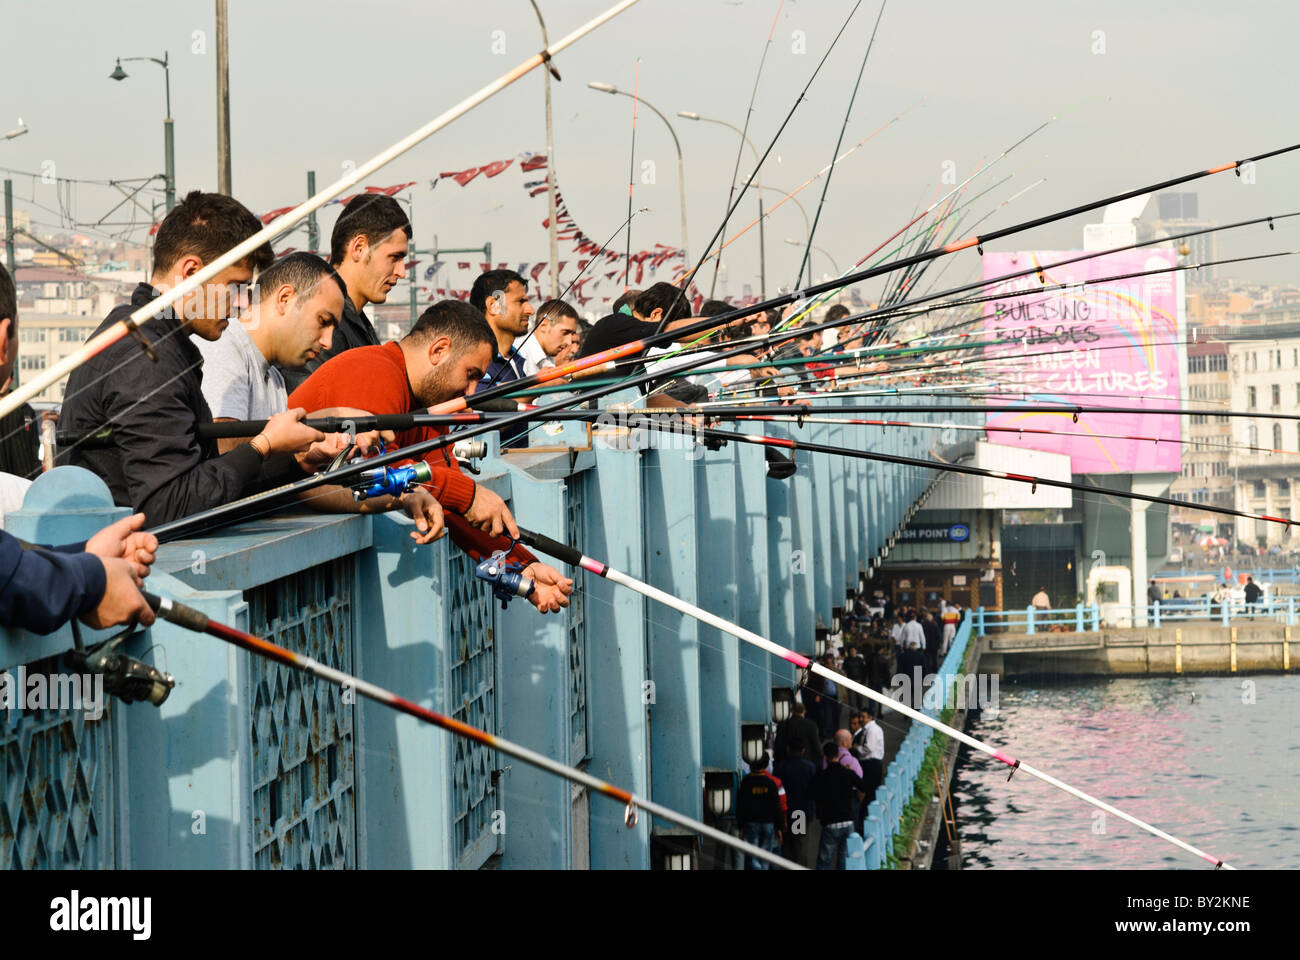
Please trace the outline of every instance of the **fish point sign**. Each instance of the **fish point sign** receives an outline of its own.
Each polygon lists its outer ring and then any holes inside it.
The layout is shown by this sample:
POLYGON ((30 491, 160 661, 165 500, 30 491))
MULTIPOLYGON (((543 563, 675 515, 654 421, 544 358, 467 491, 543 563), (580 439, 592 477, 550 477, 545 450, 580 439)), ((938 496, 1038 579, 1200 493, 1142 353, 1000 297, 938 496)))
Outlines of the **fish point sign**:
POLYGON ((899 536, 899 542, 906 543, 947 542, 964 542, 970 539, 970 529, 968 525, 960 523, 953 524, 924 524, 908 526, 902 530, 899 536))

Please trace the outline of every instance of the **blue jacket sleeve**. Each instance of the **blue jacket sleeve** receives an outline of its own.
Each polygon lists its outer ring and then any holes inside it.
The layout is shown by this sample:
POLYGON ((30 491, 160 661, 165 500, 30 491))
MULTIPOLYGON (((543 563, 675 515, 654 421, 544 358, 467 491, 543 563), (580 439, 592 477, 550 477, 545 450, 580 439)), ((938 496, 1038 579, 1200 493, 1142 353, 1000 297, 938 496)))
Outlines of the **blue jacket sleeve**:
POLYGON ((26 629, 39 634, 48 634, 63 624, 94 609, 102 598, 107 585, 103 563, 92 554, 53 552, 41 549, 25 549, 20 540, 0 530, 0 625, 26 629))

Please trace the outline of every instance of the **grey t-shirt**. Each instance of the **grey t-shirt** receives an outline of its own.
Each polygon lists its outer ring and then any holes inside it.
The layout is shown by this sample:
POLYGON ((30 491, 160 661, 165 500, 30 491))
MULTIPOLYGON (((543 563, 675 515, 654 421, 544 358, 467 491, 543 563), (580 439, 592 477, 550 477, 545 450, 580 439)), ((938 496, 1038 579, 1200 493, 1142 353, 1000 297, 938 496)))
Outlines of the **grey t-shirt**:
POLYGON ((203 356, 202 390, 214 419, 263 420, 288 409, 288 397, 284 381, 279 371, 268 362, 249 336, 243 324, 237 321, 229 324, 218 341, 209 341, 193 335, 192 340, 203 356))

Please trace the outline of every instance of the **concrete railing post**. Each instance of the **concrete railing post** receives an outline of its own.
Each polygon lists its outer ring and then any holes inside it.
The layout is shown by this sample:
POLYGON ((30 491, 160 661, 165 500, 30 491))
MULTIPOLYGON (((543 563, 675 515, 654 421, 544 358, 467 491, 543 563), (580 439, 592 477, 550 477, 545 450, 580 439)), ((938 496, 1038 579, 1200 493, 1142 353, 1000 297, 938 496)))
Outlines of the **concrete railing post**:
POLYGON ((1076 603, 1076 632, 1084 632, 1084 608, 1082 603, 1076 603))

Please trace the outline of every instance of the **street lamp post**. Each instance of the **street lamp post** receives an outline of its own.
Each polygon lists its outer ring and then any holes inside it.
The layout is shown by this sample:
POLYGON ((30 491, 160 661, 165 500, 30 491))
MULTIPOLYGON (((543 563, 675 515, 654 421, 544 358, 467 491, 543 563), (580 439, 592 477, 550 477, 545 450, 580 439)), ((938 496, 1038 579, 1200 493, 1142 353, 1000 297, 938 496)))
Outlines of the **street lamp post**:
MULTIPOLYGON (((552 73, 559 80, 559 74, 549 61, 543 73, 545 89, 545 115, 546 133, 549 242, 549 268, 551 287, 551 299, 559 298, 557 201, 554 170, 551 80, 552 73)), ((541 28, 544 49, 549 49, 549 41, 546 26, 540 10, 535 0, 530 0, 535 12, 541 28)))
MULTIPOLYGON (((694 111, 678 111, 678 116, 687 119, 718 124, 729 128, 742 138, 749 146, 755 157, 756 167, 755 183, 758 191, 760 254, 760 298, 766 300, 765 252, 765 225, 763 219, 762 179, 759 154, 753 143, 741 129, 726 121, 704 117, 694 111)), ((715 264, 714 282, 716 286, 717 269, 715 264)), ((713 287, 709 295, 713 297, 713 287)))
MULTIPOLYGON (((687 242, 687 225, 686 196, 684 182, 684 161, 680 142, 671 123, 665 115, 642 97, 637 96, 637 100, 652 111, 666 124, 673 139, 677 154, 679 173, 679 198, 681 221, 681 245, 684 266, 689 270, 689 256, 687 242)), ((606 93, 627 96, 633 96, 611 84, 591 80, 588 85, 592 89, 606 93)))
POLYGON ((166 209, 169 213, 175 205, 175 179, 173 123, 170 106, 170 83, 168 54, 165 50, 163 59, 148 57, 139 57, 117 58, 116 65, 109 78, 119 81, 126 79, 128 75, 122 68, 122 62, 149 60, 163 67, 165 77, 166 111, 164 122, 165 168, 165 185, 166 209))

